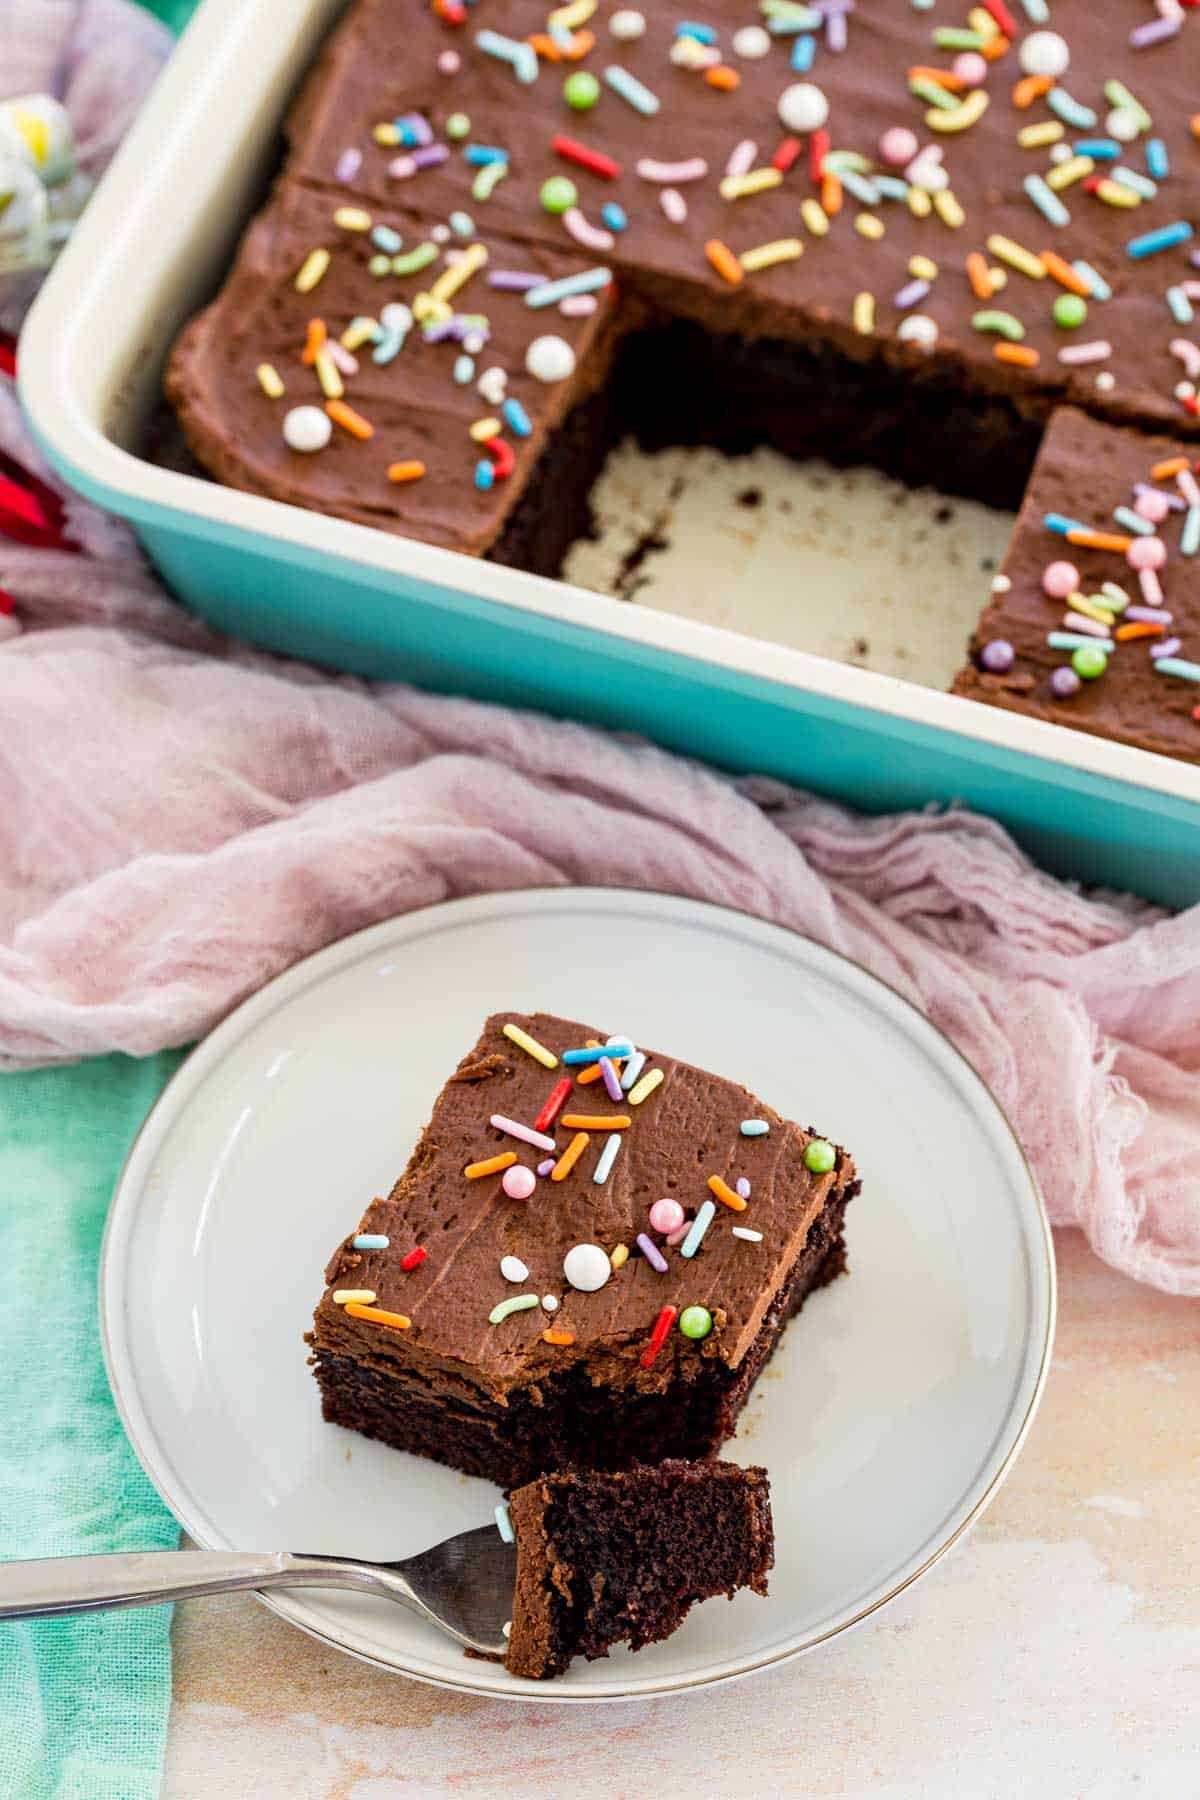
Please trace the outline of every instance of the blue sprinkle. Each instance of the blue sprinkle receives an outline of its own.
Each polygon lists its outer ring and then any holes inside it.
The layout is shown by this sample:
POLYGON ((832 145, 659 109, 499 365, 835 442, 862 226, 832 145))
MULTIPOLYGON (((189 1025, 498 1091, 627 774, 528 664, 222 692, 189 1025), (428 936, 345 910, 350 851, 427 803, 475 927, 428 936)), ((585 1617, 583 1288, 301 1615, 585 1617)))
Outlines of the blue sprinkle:
POLYGON ((387 1235, 377 1234, 359 1234, 352 1241, 352 1248, 359 1251, 376 1250, 387 1250, 391 1241, 387 1235))
POLYGON ((494 467, 490 460, 482 459, 476 463, 474 474, 474 482, 477 489, 482 492, 490 490, 494 483, 494 467))
POLYGON ((844 170, 839 172, 839 179, 842 186, 865 206, 872 207, 878 205, 880 196, 878 188, 874 181, 852 171, 844 170))
POLYGON ((645 1053, 638 1051, 626 1061, 620 1076, 620 1084, 624 1092, 629 1092, 636 1083, 645 1067, 646 1059, 645 1053))
POLYGON ((1114 139, 1083 139, 1075 142, 1072 147, 1073 155, 1089 157, 1094 161, 1115 161, 1121 156, 1121 145, 1114 139))
POLYGON ((484 53, 511 64, 518 80, 527 85, 534 83, 538 79, 539 67, 536 51, 528 44, 489 30, 481 30, 476 34, 475 43, 484 53))
POLYGON ((372 362, 378 366, 386 366, 398 355, 405 341, 405 332, 393 330, 384 332, 377 341, 372 353, 372 362))
POLYGON ((1049 10, 1045 0, 1023 0, 1024 9, 1031 22, 1038 24, 1045 24, 1049 18, 1049 10))
POLYGON ((806 33, 796 37, 793 43, 791 54, 791 69, 798 73, 805 73, 811 70, 815 59, 816 41, 813 35, 806 33))
POLYGON ((628 222, 627 216, 624 210, 619 204, 610 201, 602 207, 601 216, 604 224, 613 232, 622 232, 627 228, 628 222))
POLYGON ((1193 236, 1193 227, 1189 222, 1181 220, 1130 240, 1127 245, 1127 254, 1135 261, 1186 241, 1193 236))
POLYGON ((494 1508, 494 1517, 497 1529, 504 1543, 511 1544, 515 1543, 515 1538, 508 1505, 502 1501, 494 1508))
POLYGON ((1097 122, 1097 115, 1093 110, 1074 100, 1063 88, 1055 86, 1046 97, 1047 104, 1064 122, 1074 128, 1087 130, 1093 128, 1097 122))
POLYGON ((449 215, 449 225, 456 236, 467 238, 474 236, 475 232, 475 225, 471 216, 464 211, 456 210, 449 215))
POLYGON ((1102 650, 1107 654, 1112 654, 1115 649, 1115 641, 1089 635, 1058 631, 1047 633, 1046 643, 1051 649, 1072 650, 1083 648, 1094 648, 1102 650))
POLYGON ((1158 190, 1155 182, 1135 171, 1120 166, 1112 172, 1112 179, 1118 184, 1146 199, 1154 199, 1158 190))
POLYGON ((1082 530, 1087 529, 1077 521, 1055 512, 1045 514, 1043 522, 1046 528, 1060 535, 1065 535, 1072 530, 1082 530))
POLYGON ((1091 297, 1102 302, 1110 300, 1112 296, 1112 289, 1102 276, 1089 264, 1082 260, 1077 259, 1073 264, 1076 273, 1088 284, 1091 297))
POLYGON ((1166 301, 1173 318, 1180 326, 1186 326, 1192 323, 1194 316, 1194 311, 1190 301, 1182 286, 1171 286, 1166 291, 1166 301))
POLYGON ((690 21, 685 21, 678 24, 675 29, 676 38, 689 37, 703 44, 712 45, 717 41, 717 31, 711 26, 690 21))
POLYGON ((1153 137, 1146 142, 1146 160, 1149 173, 1156 180, 1162 180, 1169 175, 1170 169, 1168 153, 1163 140, 1153 137))
POLYGON ((606 1045, 571 1049, 563 1052, 561 1059, 566 1066, 593 1064, 606 1057, 613 1057, 620 1059, 630 1056, 634 1053, 634 1047, 631 1041, 627 1038, 615 1040, 606 1045))
POLYGON ((1156 673, 1172 675, 1195 682, 1200 682, 1200 663, 1172 657, 1161 657, 1155 661, 1156 673))
POLYGON ((686 1259, 692 1258, 699 1247, 716 1213, 716 1204, 709 1199, 702 1203, 688 1232, 680 1247, 680 1255, 686 1259))
POLYGON ((370 231, 371 242, 381 250, 390 255, 397 253, 402 247, 403 240, 400 234, 390 227, 383 225, 377 225, 370 231))
POLYGON ((473 358, 466 354, 461 354, 456 359, 453 366, 453 379, 457 385, 466 385, 472 380, 475 370, 475 363, 473 358))
POLYGON ((468 144, 464 151, 464 160, 473 166, 482 167, 498 162, 508 163, 508 153, 499 147, 477 144, 468 144))
POLYGON ((892 175, 876 174, 872 178, 880 197, 901 202, 907 202, 910 184, 900 177, 892 175))
POLYGON ((603 70, 605 83, 643 116, 653 116, 659 112, 660 100, 632 74, 618 65, 610 65, 603 70))
POLYGON ((510 397, 503 403, 502 412, 504 418, 514 433, 522 439, 532 435, 532 426, 527 413, 521 402, 514 397, 510 397))
POLYGON ((1023 185, 1028 197, 1047 221, 1058 228, 1070 224, 1070 212, 1041 176, 1032 173, 1025 177, 1023 185))
POLYGON ((1122 505, 1113 509, 1113 518, 1128 531, 1138 536, 1150 536, 1155 534, 1155 526, 1128 507, 1122 505))
POLYGON ((765 1136, 769 1134, 770 1127, 767 1121, 760 1119, 748 1119, 741 1122, 739 1129, 743 1137, 752 1138, 765 1136))
POLYGON ((593 1175, 593 1183, 601 1185, 607 1180, 621 1146, 621 1133, 613 1132, 609 1136, 599 1156, 593 1175))
POLYGON ((1183 556, 1194 556, 1200 547, 1200 506, 1193 505, 1188 510, 1181 534, 1179 548, 1183 556))

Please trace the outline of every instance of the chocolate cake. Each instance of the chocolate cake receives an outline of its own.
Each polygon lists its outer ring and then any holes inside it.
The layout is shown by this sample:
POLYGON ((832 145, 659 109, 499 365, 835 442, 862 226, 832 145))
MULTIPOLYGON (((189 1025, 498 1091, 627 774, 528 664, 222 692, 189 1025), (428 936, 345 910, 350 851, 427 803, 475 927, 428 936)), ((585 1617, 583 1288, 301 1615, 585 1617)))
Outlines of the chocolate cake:
POLYGON ((446 1083, 406 1169, 388 1197, 377 1199, 331 1259, 309 1342, 326 1419, 509 1487, 570 1465, 616 1470, 663 1457, 711 1457, 731 1434, 754 1381, 805 1297, 844 1268, 843 1211, 859 1185, 848 1153, 785 1120, 737 1084, 668 1057, 609 1040, 585 1026, 549 1016, 503 1013, 487 1020, 478 1042, 446 1083))
POLYGON ((956 679, 955 691, 1122 742, 1200 761, 1200 735, 1194 710, 1200 666, 1184 661, 1189 679, 1176 674, 1188 650, 1200 656, 1200 491, 1187 445, 1165 438, 1105 427, 1074 409, 1063 408, 1051 421, 1008 552, 971 645, 972 660, 956 679))
POLYGON ((673 1633, 696 1602, 747 1587, 764 1596, 773 1559, 773 1532, 766 1470, 716 1462, 671 1461, 618 1473, 570 1472, 546 1475, 512 1493, 509 1506, 517 1551, 517 1578, 506 1666, 515 1674, 540 1679, 561 1674, 575 1655, 594 1660, 622 1641, 636 1650, 673 1633))
MULTIPOLYGON (((1015 507, 1052 409, 1067 401, 1116 427, 1193 435, 1198 415, 1193 226, 1200 204, 1200 133, 1186 5, 1074 0, 992 0, 948 14, 889 0, 710 0, 695 19, 685 6, 638 11, 582 0, 549 11, 535 0, 359 0, 333 36, 291 116, 284 169, 221 294, 181 335, 166 382, 196 456, 221 481, 429 542, 552 574, 587 520, 587 492, 611 443, 630 430, 648 444, 692 443, 872 462, 909 480, 1015 507)), ((1148 721, 1137 741, 1195 756, 1200 749, 1148 721)))

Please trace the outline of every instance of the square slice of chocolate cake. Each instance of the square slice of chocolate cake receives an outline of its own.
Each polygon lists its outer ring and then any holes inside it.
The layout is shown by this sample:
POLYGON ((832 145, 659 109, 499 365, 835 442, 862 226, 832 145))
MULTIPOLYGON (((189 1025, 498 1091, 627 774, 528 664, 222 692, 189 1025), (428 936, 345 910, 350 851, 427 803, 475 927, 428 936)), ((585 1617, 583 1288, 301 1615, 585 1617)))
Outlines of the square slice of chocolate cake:
POLYGON ((774 1543, 767 1471, 720 1462, 671 1461, 609 1474, 583 1471, 550 1474, 516 1490, 508 1502, 517 1549, 517 1574, 507 1667, 522 1677, 548 1678, 562 1673, 574 1656, 595 1660, 623 1641, 635 1651, 676 1631, 695 1602, 748 1587, 765 1596, 774 1543))
POLYGON ((503 1013, 488 1019, 478 1042, 448 1080, 403 1175, 335 1251, 309 1339, 326 1419, 509 1487, 566 1465, 619 1469, 668 1457, 710 1457, 731 1434, 754 1381, 805 1295, 842 1271, 844 1208, 859 1186, 847 1152, 781 1117, 738 1084, 562 1018, 503 1013))

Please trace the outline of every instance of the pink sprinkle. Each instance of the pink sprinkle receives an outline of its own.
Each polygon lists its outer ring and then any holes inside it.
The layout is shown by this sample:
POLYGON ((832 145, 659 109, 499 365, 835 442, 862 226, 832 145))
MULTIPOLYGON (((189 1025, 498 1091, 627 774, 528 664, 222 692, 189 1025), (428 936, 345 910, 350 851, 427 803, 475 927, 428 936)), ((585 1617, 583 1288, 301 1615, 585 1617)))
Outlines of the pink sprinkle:
POLYGON ((748 1200, 751 1196, 752 1189, 750 1181, 744 1177, 739 1177, 735 1185, 735 1190, 740 1197, 748 1200))
POLYGON ((445 50, 437 57, 437 67, 439 72, 446 76, 452 76, 458 73, 461 68, 461 58, 458 52, 451 50, 445 50))
POLYGON ((975 88, 981 86, 987 78, 988 65, 984 57, 976 52, 966 52, 956 57, 952 66, 954 74, 969 88, 975 88))
MULTIPOLYGON (((1144 600, 1148 606, 1157 607, 1161 606, 1164 597, 1162 588, 1154 569, 1144 566, 1139 572, 1139 582, 1144 600)), ((1147 542, 1151 540, 1135 540, 1139 542, 1147 542)))
POLYGON ((590 223, 578 207, 572 207, 562 214, 564 226, 575 240, 589 250, 600 252, 610 250, 615 242, 613 234, 590 223))
POLYGON ((528 1127, 503 1115, 491 1115, 490 1123, 496 1129, 519 1140, 547 1151, 555 1151, 557 1147, 554 1138, 535 1131, 528 1127))
POLYGON ((896 126, 888 129, 883 133, 879 141, 879 148, 882 159, 891 166, 896 167, 908 164, 917 156, 920 147, 918 138, 912 130, 903 126, 896 126))
POLYGON ((1150 648, 1150 657, 1156 661, 1162 657, 1175 656, 1182 647, 1182 641, 1178 636, 1152 644, 1150 648))
POLYGON ((1075 566, 1064 560, 1059 560, 1047 565, 1042 574, 1042 588, 1049 597, 1056 599, 1064 599, 1070 594, 1078 589, 1080 580, 1079 573, 1075 566))
POLYGON ((649 158, 640 158, 636 165, 638 175, 648 181, 662 183, 685 183, 702 179, 708 173, 708 166, 704 158, 696 157, 685 161, 668 163, 649 158))
POLYGON ((652 1241, 645 1233, 637 1235, 636 1243, 646 1259, 655 1270, 660 1273, 666 1273, 668 1269, 668 1264, 652 1241))
POLYGON ((1152 490, 1144 490, 1137 494, 1134 505, 1134 510, 1141 517, 1154 524, 1162 523, 1171 509, 1168 495, 1152 490))
POLYGON ((649 1210, 649 1222, 653 1230, 669 1238, 670 1234, 676 1232, 685 1221, 684 1209, 675 1198, 666 1197, 653 1203, 649 1210))
POLYGON ((750 140, 742 140, 733 149, 726 164, 725 173, 726 177, 736 177, 748 173, 754 166, 758 152, 757 144, 750 140))
POLYGON ((566 297, 559 303, 558 310, 564 317, 588 317, 597 310, 598 302, 595 294, 580 294, 566 297))
POLYGON ((330 359, 341 373, 352 376, 358 372, 359 366, 358 360, 337 338, 327 337, 324 343, 330 359))
POLYGON ((1064 629, 1105 639, 1109 637, 1111 628, 1083 615, 1068 610, 1062 621, 1064 629))
POLYGON ((1182 470, 1177 475, 1177 484, 1182 494, 1189 506, 1200 506, 1200 488, 1190 470, 1182 470))
POLYGON ((666 1239, 667 1245, 673 1248, 678 1246, 684 1240, 691 1228, 692 1220, 685 1220, 679 1227, 668 1235, 666 1239))
POLYGON ((663 211, 669 221, 675 224, 682 224, 686 220, 688 211, 686 202, 683 197, 676 189, 667 187, 660 193, 660 203, 663 211))
POLYGON ((536 1179, 532 1171, 523 1165, 517 1163, 505 1170, 502 1177, 502 1188, 508 1197, 519 1200, 528 1200, 536 1188, 536 1179))
POLYGON ((1187 340, 1178 338, 1170 341, 1169 348, 1171 353, 1184 363, 1188 377, 1195 378, 1200 376, 1200 347, 1187 340))
POLYGON ((545 1178, 549 1177, 555 1166, 555 1160, 551 1158, 545 1160, 538 1164, 537 1171, 538 1176, 545 1178))
POLYGON ((350 183, 358 173, 361 167, 363 159, 361 150, 354 148, 347 148, 339 157, 335 170, 335 178, 342 183, 350 183))
POLYGON ((1058 360, 1065 365, 1080 365, 1109 359, 1112 354, 1112 344, 1105 340, 1095 340, 1066 346, 1058 351, 1058 360))
POLYGON ((1126 559, 1129 565, 1136 570, 1153 572, 1163 567, 1167 559, 1166 545, 1157 536, 1134 538, 1126 552, 1126 559))
POLYGON ((598 1064, 606 1091, 610 1099, 619 1104, 624 1097, 619 1078, 612 1060, 608 1057, 601 1057, 598 1064))

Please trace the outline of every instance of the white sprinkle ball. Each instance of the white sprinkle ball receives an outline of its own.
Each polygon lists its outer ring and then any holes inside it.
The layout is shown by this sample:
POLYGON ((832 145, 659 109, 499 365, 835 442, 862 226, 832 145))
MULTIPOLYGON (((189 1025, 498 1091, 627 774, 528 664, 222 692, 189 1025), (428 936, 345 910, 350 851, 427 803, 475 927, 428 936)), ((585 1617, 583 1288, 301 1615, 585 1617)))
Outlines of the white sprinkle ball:
POLYGON ((1009 592, 1012 586, 1011 578, 1003 573, 999 573, 992 579, 991 588, 993 593, 1002 594, 1009 592))
POLYGON ((1064 143, 1056 143, 1050 147, 1049 158, 1052 163, 1059 164, 1072 159, 1075 154, 1071 146, 1064 143))
POLYGON ((387 332, 407 332, 413 325, 413 315, 409 306, 403 302, 395 301, 386 304, 381 308, 379 316, 380 323, 387 332))
POLYGON ((504 369, 498 366, 491 366, 483 371, 476 385, 481 398, 489 405, 496 407, 501 405, 505 396, 507 384, 507 375, 504 369))
POLYGON ((608 1254, 598 1245, 587 1243, 578 1243, 569 1250, 563 1260, 563 1273, 569 1284, 579 1292, 596 1292, 605 1285, 612 1273, 611 1265, 608 1254))
POLYGON ((936 344, 939 334, 939 326, 929 315, 910 314, 901 321, 897 328, 897 336, 901 341, 914 344, 921 348, 931 348, 936 344))
POLYGON ((748 25, 734 32, 731 42, 732 49, 737 56, 749 60, 760 59, 768 54, 771 46, 770 34, 762 27, 755 25, 748 25))
POLYGON ((829 104, 824 92, 813 83, 799 82, 785 89, 778 102, 778 117, 787 131, 800 135, 809 133, 823 127, 829 115, 829 104))
POLYGON ((1070 53, 1068 44, 1062 36, 1052 31, 1039 31, 1033 33, 1022 42, 1019 52, 1019 63, 1023 74, 1035 77, 1046 77, 1056 80, 1066 73, 1070 62, 1070 53))
POLYGON ((524 1282, 528 1279, 529 1271, 526 1265, 516 1256, 510 1254, 504 1256, 500 1262, 500 1272, 505 1280, 514 1283, 524 1282))
POLYGON ((526 349, 525 364, 527 372, 537 380, 546 383, 554 383, 566 379, 574 372, 576 361, 575 352, 563 338, 555 335, 546 335, 534 339, 526 349))
POLYGON ((461 58, 458 52, 451 50, 445 50, 437 57, 437 67, 440 73, 446 76, 452 76, 458 73, 461 68, 461 58))
POLYGON ((326 413, 319 407, 312 405, 305 405, 291 408, 282 420, 282 436, 287 446, 293 450, 307 454, 319 451, 327 446, 332 436, 332 424, 326 413))
POLYGON ((620 42, 634 42, 642 37, 646 28, 645 17, 639 12, 632 9, 622 9, 614 13, 610 21, 610 29, 612 36, 620 42))
POLYGON ((1115 378, 1109 371, 1102 371, 1095 377, 1095 388, 1102 393, 1111 392, 1115 386, 1115 378))
POLYGON ((541 1306, 546 1313, 551 1314, 558 1310, 559 1304, 558 1298, 554 1295, 548 1293, 543 1296, 541 1300, 541 1306))
POLYGON ((477 331, 470 331, 465 333, 462 342, 463 351, 471 355, 477 355, 484 349, 486 341, 482 334, 477 331))
MULTIPOLYGON (((439 245, 445 245, 451 237, 451 232, 448 225, 441 223, 437 223, 430 230, 430 238, 439 245)), ((447 262, 451 263, 458 258, 447 256, 447 262)))
POLYGON ((1120 143, 1130 143, 1136 139, 1140 129, 1138 117, 1133 111, 1127 108, 1114 108, 1106 117, 1106 134, 1120 143))
POLYGON ((1193 383, 1187 380, 1182 380, 1174 387, 1174 397, 1182 402, 1193 399, 1196 393, 1196 389, 1193 383))

